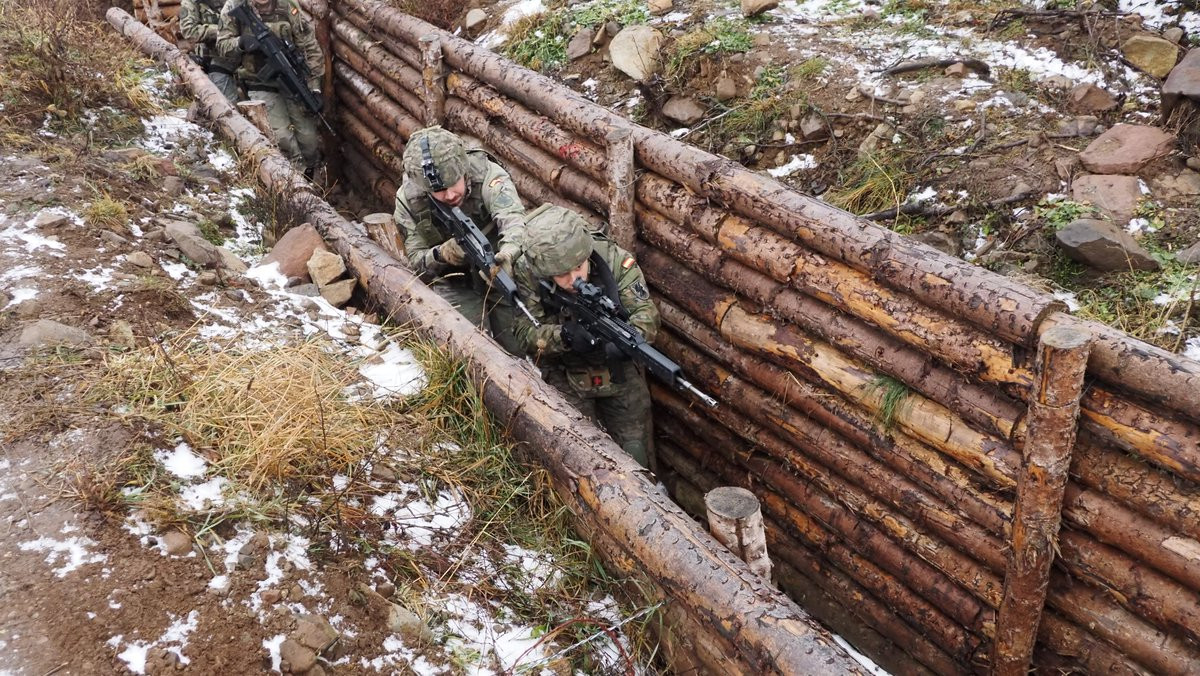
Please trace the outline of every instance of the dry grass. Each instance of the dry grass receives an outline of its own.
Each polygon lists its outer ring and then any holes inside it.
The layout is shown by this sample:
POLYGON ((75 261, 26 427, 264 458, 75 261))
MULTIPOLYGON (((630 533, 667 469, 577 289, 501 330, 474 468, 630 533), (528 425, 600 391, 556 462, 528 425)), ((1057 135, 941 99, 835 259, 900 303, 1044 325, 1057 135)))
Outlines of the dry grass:
POLYGON ((826 195, 825 199, 831 203, 855 214, 865 214, 892 208, 899 208, 915 184, 916 177, 905 169, 902 156, 895 153, 888 154, 881 153, 862 156, 843 172, 841 187, 826 195))

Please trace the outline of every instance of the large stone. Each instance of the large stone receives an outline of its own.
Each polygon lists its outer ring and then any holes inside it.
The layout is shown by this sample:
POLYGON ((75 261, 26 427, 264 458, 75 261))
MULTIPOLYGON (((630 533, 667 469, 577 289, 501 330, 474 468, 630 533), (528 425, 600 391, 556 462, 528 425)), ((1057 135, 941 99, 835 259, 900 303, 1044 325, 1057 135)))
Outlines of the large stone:
POLYGON ((716 86, 716 98, 720 101, 727 101, 737 97, 737 86, 735 81, 731 78, 727 76, 723 76, 718 79, 716 86))
POLYGON ((356 285, 356 279, 349 279, 326 285, 320 289, 320 294, 327 302, 336 307, 341 307, 348 303, 352 295, 356 285))
POLYGON ((687 126, 693 125, 703 119, 706 109, 690 97, 672 96, 665 104, 662 109, 663 115, 669 119, 687 126))
POLYGON ((583 57, 590 53, 594 36, 592 29, 586 28, 577 32, 572 38, 567 47, 566 55, 569 60, 573 61, 583 57))
POLYGON ((163 220, 166 235, 178 248, 182 254, 197 264, 204 267, 215 267, 220 265, 223 260, 217 246, 204 239, 197 225, 193 222, 173 220, 163 220))
POLYGON ((779 3, 778 0, 741 0, 741 11, 745 17, 753 17, 769 10, 777 7, 779 3))
POLYGON ((315 251, 306 264, 309 276, 319 287, 323 288, 339 278, 347 271, 340 255, 327 251, 315 251))
POLYGON ((673 9, 673 0, 649 0, 648 7, 650 14, 657 16, 663 15, 669 12, 673 9))
POLYGON ((325 619, 319 616, 306 614, 298 616, 296 629, 289 636, 302 645, 315 651, 319 654, 324 652, 338 640, 339 634, 325 619))
POLYGON ((1131 37, 1121 45, 1121 50, 1126 60, 1135 67, 1150 75, 1159 78, 1163 78, 1167 76, 1175 65, 1178 58, 1179 47, 1169 41, 1159 37, 1147 34, 1138 34, 1131 37))
POLYGON ((177 530, 166 533, 161 540, 162 545, 167 554, 175 556, 183 556, 192 551, 192 539, 186 534, 177 530))
POLYGON ((57 210, 45 209, 41 209, 36 215, 30 224, 34 229, 43 230, 56 229, 66 225, 70 222, 70 216, 57 210))
POLYGON ((300 644, 289 637, 280 646, 280 658, 287 663, 289 671, 294 674, 301 674, 309 670, 317 663, 317 653, 311 649, 300 644))
POLYGON ((1174 44, 1179 44, 1182 40, 1185 34, 1184 30, 1180 27, 1176 26, 1164 30, 1162 37, 1170 42, 1174 44))
POLYGON ((390 630, 416 642, 427 642, 433 639, 432 633, 423 620, 417 615, 403 606, 388 602, 388 626, 390 630))
POLYGON ((299 277, 308 282, 309 276, 306 264, 316 251, 329 251, 322 238, 313 225, 306 223, 289 230, 279 239, 269 254, 258 263, 256 267, 278 263, 280 274, 287 278, 299 277))
POLYGON ((248 265, 235 254, 222 246, 216 248, 221 258, 220 267, 236 273, 245 273, 248 269, 248 265))
POLYGON ((1200 102, 1200 48, 1193 48, 1186 54, 1181 62, 1171 71, 1162 88, 1161 97, 1161 108, 1163 121, 1169 115, 1177 104, 1186 97, 1200 102))
POLYGON ((1174 198, 1200 195, 1200 173, 1187 168, 1174 172, 1167 172, 1154 177, 1150 182, 1152 192, 1155 197, 1168 198, 1174 198))
POLYGON ((18 344, 31 347, 62 345, 80 347, 92 344, 93 339, 89 332, 48 319, 41 319, 25 327, 18 337, 18 344))
POLYGON ((155 267, 154 259, 147 253, 143 251, 133 251, 127 255, 126 260, 131 264, 139 268, 147 269, 155 267))
POLYGON ((1160 265, 1127 232, 1106 221, 1091 219, 1081 219, 1073 222, 1056 233, 1056 239, 1070 257, 1088 266, 1102 271, 1143 270, 1156 270, 1160 265))
POLYGON ((1120 123, 1100 135, 1080 153, 1079 158, 1085 168, 1093 173, 1104 174, 1134 174, 1151 161, 1169 153, 1174 146, 1175 136, 1155 127, 1120 123))
POLYGON ((828 124, 822 116, 816 113, 809 113, 800 123, 800 131, 805 141, 811 141, 822 140, 828 138, 830 133, 828 124))
POLYGON ((476 8, 469 11, 464 19, 463 26, 466 33, 470 36, 476 35, 482 31, 488 20, 488 15, 486 11, 480 8, 476 8))
POLYGON ((1116 98, 1105 90, 1093 84, 1085 83, 1074 86, 1069 94, 1068 99, 1070 108, 1077 113, 1086 113, 1104 112, 1114 109, 1118 104, 1116 98))
POLYGON ((914 235, 911 238, 952 256, 960 256, 962 252, 962 243, 960 238, 951 234, 938 230, 932 230, 914 235))
POLYGON ((613 66, 631 78, 640 82, 648 79, 661 69, 660 54, 663 38, 659 32, 651 27, 643 25, 633 25, 622 29, 613 39, 609 45, 609 54, 613 66))
POLYGON ((1176 254, 1176 260, 1182 263, 1194 265, 1200 265, 1200 241, 1197 242, 1181 251, 1176 254))
POLYGON ((1083 175, 1075 179, 1072 186, 1072 196, 1075 201, 1091 204, 1099 209, 1119 226, 1129 222, 1136 210, 1142 194, 1138 179, 1134 176, 1114 175, 1083 175))

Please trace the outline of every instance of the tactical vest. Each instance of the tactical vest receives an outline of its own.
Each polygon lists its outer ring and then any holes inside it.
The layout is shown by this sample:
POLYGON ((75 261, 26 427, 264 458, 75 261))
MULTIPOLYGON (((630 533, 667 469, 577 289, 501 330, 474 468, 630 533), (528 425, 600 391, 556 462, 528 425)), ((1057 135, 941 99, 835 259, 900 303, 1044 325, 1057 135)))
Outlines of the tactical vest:
MULTIPOLYGON (((236 60, 225 58, 218 56, 214 40, 194 43, 191 52, 204 66, 206 70, 220 72, 232 75, 236 74, 237 64, 236 60)), ((205 0, 193 0, 200 23, 217 25, 220 20, 220 7, 216 8, 209 6, 205 0)))
MULTIPOLYGON (((274 11, 266 13, 258 13, 261 19, 268 29, 282 40, 296 45, 290 13, 293 7, 291 0, 276 0, 276 6, 274 11)), ((276 85, 272 83, 263 83, 255 76, 266 64, 265 57, 260 51, 244 54, 242 64, 243 70, 241 74, 247 85, 247 89, 260 88, 264 85, 270 89, 275 89, 276 85)), ((239 25, 240 35, 251 35, 249 27, 239 25)))

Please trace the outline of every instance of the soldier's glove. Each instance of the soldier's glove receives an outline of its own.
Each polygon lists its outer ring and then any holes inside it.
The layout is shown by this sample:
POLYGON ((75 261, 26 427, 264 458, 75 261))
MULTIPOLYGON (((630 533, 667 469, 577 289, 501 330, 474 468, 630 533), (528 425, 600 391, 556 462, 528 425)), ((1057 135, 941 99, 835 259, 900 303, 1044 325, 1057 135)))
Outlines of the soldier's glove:
POLYGON ((251 35, 241 35, 239 38, 238 43, 240 50, 244 52, 249 52, 256 51, 259 47, 259 41, 251 35))
POLYGON ((581 353, 585 353, 593 351, 599 346, 600 340, 578 322, 574 320, 569 320, 561 325, 560 335, 563 343, 568 350, 581 353))
POLYGON ((518 244, 510 242, 502 242, 500 246, 499 250, 495 256, 495 259, 500 268, 510 276, 513 274, 513 262, 520 253, 521 249, 518 244))
POLYGON ((433 249, 433 256, 438 262, 457 267, 463 265, 465 261, 465 254, 455 239, 451 239, 444 242, 433 249))

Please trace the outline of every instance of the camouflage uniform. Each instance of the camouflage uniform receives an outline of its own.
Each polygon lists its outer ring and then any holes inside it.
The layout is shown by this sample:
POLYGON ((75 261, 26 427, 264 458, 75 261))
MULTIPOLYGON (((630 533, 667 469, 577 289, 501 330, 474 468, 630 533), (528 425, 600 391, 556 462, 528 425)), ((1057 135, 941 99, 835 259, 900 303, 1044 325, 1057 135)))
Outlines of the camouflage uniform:
POLYGON ((579 410, 603 427, 623 449, 644 466, 650 467, 654 456, 649 394, 643 370, 630 361, 620 361, 616 367, 622 369, 615 382, 603 349, 580 352, 573 350, 564 338, 565 328, 572 321, 541 288, 538 281, 568 272, 589 260, 588 281, 604 290, 628 313, 627 321, 652 343, 659 328, 659 313, 650 298, 644 277, 632 255, 598 232, 591 232, 584 218, 563 207, 544 205, 527 215, 528 231, 523 254, 514 263, 514 278, 531 311, 542 325, 537 327, 522 315, 515 315, 515 335, 523 352, 537 359, 545 380, 565 395, 579 410))
POLYGON ((320 163, 320 141, 314 117, 299 101, 292 98, 274 82, 262 82, 255 76, 264 63, 262 53, 255 51, 243 52, 238 40, 244 35, 250 36, 249 27, 241 26, 229 13, 240 4, 248 2, 271 31, 280 38, 295 44, 304 57, 310 71, 308 87, 318 93, 325 73, 324 58, 311 22, 302 15, 295 0, 264 0, 263 4, 269 4, 268 10, 259 10, 260 4, 254 0, 227 0, 221 12, 217 38, 217 50, 220 55, 241 63, 239 74, 250 100, 265 101, 268 112, 268 118, 280 149, 295 163, 303 163, 310 171, 320 163))
POLYGON ((180 32, 185 39, 194 43, 191 52, 196 59, 204 68, 210 79, 232 105, 238 101, 236 73, 238 64, 235 60, 219 57, 216 52, 216 40, 221 6, 224 0, 182 0, 179 17, 180 32))
POLYGON ((397 191, 394 218, 412 268, 437 292, 477 326, 483 326, 486 318, 494 337, 509 353, 518 354, 512 335, 513 307, 464 266, 453 266, 439 259, 438 247, 451 240, 451 236, 435 223, 431 204, 433 188, 424 176, 422 138, 428 138, 431 157, 445 184, 451 185, 464 178, 466 195, 459 207, 480 228, 497 253, 497 258, 514 259, 525 230, 524 208, 508 173, 481 151, 467 151, 461 140, 451 132, 435 126, 416 131, 408 141, 403 158, 405 171, 403 183, 397 191))

